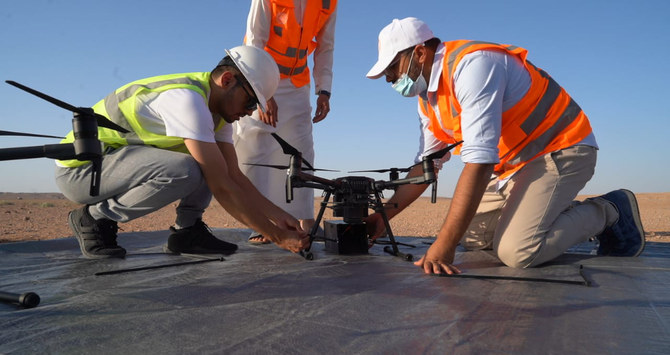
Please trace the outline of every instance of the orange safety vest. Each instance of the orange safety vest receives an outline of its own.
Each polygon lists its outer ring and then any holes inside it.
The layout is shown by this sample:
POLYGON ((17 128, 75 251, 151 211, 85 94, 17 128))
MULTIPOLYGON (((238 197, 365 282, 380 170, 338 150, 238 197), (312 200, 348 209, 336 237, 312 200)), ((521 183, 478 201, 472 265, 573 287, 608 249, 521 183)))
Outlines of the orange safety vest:
MULTIPOLYGON (((451 144, 461 140, 462 134, 460 119, 461 108, 454 94, 453 75, 458 64, 465 55, 480 50, 501 50, 520 58, 531 77, 531 84, 529 90, 519 102, 502 114, 501 136, 498 145, 500 161, 495 167, 494 172, 501 179, 506 178, 532 160, 545 154, 572 146, 586 138, 592 131, 588 118, 576 102, 568 95, 566 91, 543 70, 536 67, 526 59, 527 50, 516 46, 477 41, 460 40, 445 42, 446 49, 441 77, 437 92, 438 117, 428 102, 419 97, 421 110, 430 120, 429 129, 437 139, 451 144)), ((454 154, 460 154, 460 146, 455 149, 454 154)))
POLYGON ((310 83, 309 70, 307 64, 308 55, 312 53, 318 44, 314 39, 327 21, 330 15, 335 11, 337 0, 308 0, 303 17, 302 26, 299 25, 295 12, 293 0, 271 0, 272 12, 270 34, 265 49, 277 61, 281 79, 289 78, 296 87, 301 87, 310 83))

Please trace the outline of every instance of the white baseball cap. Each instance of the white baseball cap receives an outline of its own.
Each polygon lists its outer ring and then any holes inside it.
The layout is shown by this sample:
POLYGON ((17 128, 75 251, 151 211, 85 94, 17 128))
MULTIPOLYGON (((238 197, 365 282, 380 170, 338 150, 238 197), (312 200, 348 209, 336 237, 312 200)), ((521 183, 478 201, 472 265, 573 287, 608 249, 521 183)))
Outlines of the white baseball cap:
POLYGON ((413 17, 408 17, 403 19, 395 19, 380 31, 379 36, 378 48, 379 54, 378 60, 366 75, 368 78, 377 79, 383 75, 383 71, 387 68, 398 53, 406 49, 416 45, 421 44, 435 37, 431 29, 422 21, 413 17))

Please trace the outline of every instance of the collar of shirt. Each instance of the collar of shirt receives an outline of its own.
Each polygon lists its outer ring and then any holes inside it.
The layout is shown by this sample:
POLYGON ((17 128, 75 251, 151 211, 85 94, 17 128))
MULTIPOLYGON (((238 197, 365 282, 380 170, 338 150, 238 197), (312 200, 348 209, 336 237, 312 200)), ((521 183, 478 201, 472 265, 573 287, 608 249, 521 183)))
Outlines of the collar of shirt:
POLYGON ((430 104, 435 106, 436 102, 436 93, 438 89, 441 75, 443 70, 443 59, 445 54, 446 48, 444 44, 440 43, 436 49, 435 54, 433 60, 431 74, 427 90, 427 96, 430 104))

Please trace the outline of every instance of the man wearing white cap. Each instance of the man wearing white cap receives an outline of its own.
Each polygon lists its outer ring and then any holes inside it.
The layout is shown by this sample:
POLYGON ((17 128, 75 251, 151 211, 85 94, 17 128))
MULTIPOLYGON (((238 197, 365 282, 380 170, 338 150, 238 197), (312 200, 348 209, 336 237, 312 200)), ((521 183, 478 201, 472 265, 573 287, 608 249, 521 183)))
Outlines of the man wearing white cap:
MULTIPOLYGON (((455 150, 465 164, 454 193, 450 208, 434 243, 416 264, 427 273, 459 273, 453 263, 458 242, 467 249, 492 249, 506 265, 520 268, 537 266, 555 258, 574 245, 595 236, 599 242, 598 254, 614 256, 638 256, 644 248, 644 234, 634 193, 627 190, 616 190, 602 196, 580 202, 572 201, 593 175, 596 162, 597 144, 587 117, 571 97, 545 72, 526 59, 528 51, 516 46, 465 40, 441 42, 424 22, 412 17, 394 20, 379 33, 379 58, 367 75, 371 80, 384 76, 396 91, 406 97, 418 96, 418 111, 422 128, 422 143, 416 160, 457 141, 465 142, 455 150)), ((387 213, 391 219, 422 194, 427 185, 403 185, 389 201, 387 213)), ((372 214, 366 222, 373 240, 385 232, 380 214, 372 214)), ((420 163, 409 172, 409 177, 422 174, 420 163)))
MULTIPOLYGON (((305 249, 309 243, 307 233, 301 229, 297 220, 262 196, 240 171, 233 144, 231 124, 260 107, 265 108, 266 100, 274 94, 279 80, 279 72, 273 59, 263 50, 249 46, 239 46, 229 50, 213 71, 165 75, 138 80, 119 88, 92 107, 95 112, 106 117, 129 132, 123 133, 106 128, 98 127, 98 138, 105 145, 102 160, 100 193, 96 196, 89 196, 88 184, 92 168, 91 161, 60 160, 56 169, 56 183, 67 198, 85 205, 69 213, 68 222, 86 258, 123 258, 127 251, 117 244, 117 222, 125 222, 149 214, 179 199, 176 220, 164 248, 169 253, 228 254, 236 251, 237 245, 217 239, 202 220, 203 211, 209 206, 212 196, 235 218, 252 228, 261 231, 280 247, 296 252, 305 249)), ((71 131, 63 143, 73 142, 75 138, 71 131)))

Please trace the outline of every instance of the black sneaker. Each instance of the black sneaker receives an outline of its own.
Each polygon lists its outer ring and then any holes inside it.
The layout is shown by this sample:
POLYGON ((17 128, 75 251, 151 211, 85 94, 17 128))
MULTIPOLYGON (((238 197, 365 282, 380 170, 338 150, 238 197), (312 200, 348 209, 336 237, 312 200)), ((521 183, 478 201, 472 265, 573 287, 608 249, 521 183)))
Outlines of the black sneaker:
POLYGON ((68 214, 68 223, 79 243, 80 248, 84 256, 91 259, 112 258, 123 258, 126 254, 126 250, 118 245, 116 241, 117 237, 118 226, 116 222, 111 220, 105 219, 96 220, 88 213, 88 205, 72 211, 68 214))
POLYGON ((237 245, 220 240, 215 237, 207 225, 199 218, 194 225, 190 227, 184 228, 178 230, 173 227, 170 227, 171 234, 168 239, 167 244, 164 249, 167 252, 179 254, 183 253, 190 254, 221 254, 228 255, 233 253, 238 249, 237 245))
POLYGON ((645 246, 645 236, 635 195, 630 190, 620 189, 608 193, 600 197, 614 204, 619 214, 619 217, 615 224, 606 228, 597 238, 600 242, 597 254, 607 256, 624 256, 635 257, 641 254, 645 246))

